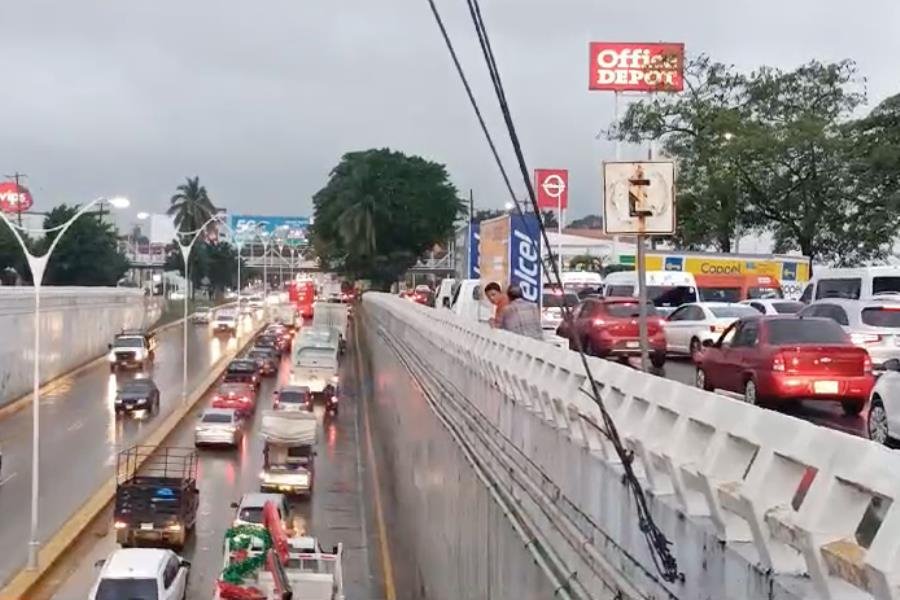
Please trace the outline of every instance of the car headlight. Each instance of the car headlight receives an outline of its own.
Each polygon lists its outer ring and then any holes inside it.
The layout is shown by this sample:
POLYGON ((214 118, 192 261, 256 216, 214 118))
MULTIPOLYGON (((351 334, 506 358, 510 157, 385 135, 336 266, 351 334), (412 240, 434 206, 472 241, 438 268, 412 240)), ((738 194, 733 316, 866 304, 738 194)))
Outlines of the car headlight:
POLYGON ((146 404, 148 400, 147 398, 140 398, 136 399, 136 404, 146 404))
POLYGON ((135 359, 139 360, 143 358, 144 357, 144 353, 143 350, 139 350, 136 350, 134 354, 135 358, 135 359))
POLYGON ((107 357, 108 361, 110 362, 114 362, 116 361, 116 357, 114 352, 112 351, 111 350, 107 357))

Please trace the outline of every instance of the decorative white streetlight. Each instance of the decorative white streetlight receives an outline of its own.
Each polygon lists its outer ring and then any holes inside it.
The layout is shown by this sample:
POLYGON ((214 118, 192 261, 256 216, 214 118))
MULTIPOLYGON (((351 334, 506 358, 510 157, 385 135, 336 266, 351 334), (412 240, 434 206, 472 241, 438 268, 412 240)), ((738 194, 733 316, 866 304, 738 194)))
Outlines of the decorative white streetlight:
POLYGON ((127 208, 130 204, 129 199, 122 197, 109 198, 101 197, 90 202, 81 208, 65 223, 49 229, 29 229, 15 225, 9 221, 4 213, 0 210, 0 218, 9 227, 24 253, 32 276, 34 295, 33 327, 34 331, 33 351, 32 438, 32 469, 30 538, 28 544, 28 556, 27 569, 32 570, 38 569, 38 552, 40 545, 38 538, 39 508, 39 466, 40 448, 39 444, 40 424, 40 322, 39 313, 42 282, 49 259, 62 237, 73 223, 95 205, 105 202, 118 209, 127 208), (34 255, 25 244, 20 232, 31 233, 56 234, 47 251, 41 256, 34 255))

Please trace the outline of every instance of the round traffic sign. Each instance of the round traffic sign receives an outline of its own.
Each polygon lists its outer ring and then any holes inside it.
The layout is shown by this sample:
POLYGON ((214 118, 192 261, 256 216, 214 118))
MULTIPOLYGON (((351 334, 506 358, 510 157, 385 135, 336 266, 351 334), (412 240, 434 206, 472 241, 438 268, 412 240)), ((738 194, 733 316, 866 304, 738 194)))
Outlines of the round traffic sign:
POLYGON ((545 177, 541 185, 543 191, 550 197, 554 199, 559 199, 565 191, 566 185, 562 177, 557 174, 551 174, 545 177))

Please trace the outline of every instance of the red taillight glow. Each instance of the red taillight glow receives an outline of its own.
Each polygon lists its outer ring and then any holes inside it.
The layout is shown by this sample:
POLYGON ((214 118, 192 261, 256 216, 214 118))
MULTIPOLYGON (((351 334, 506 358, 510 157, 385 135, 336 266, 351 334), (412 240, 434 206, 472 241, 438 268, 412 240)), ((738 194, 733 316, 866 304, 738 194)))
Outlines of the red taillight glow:
POLYGON ((592 324, 596 326, 602 326, 606 325, 606 321, 601 318, 597 318, 593 319, 592 324))
POLYGON ((779 372, 785 372, 785 362, 783 354, 777 354, 773 357, 772 366, 772 371, 779 372))
POLYGON ((867 353, 864 358, 863 371, 864 375, 870 375, 873 371, 873 367, 872 362, 870 357, 867 353))

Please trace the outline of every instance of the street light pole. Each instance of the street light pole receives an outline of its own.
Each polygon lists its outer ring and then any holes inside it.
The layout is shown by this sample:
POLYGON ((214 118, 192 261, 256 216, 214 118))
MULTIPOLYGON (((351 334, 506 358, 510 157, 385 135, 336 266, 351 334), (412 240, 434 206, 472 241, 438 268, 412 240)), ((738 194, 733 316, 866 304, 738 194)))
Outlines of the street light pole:
MULTIPOLYGON (((38 539, 40 475, 40 440, 40 306, 42 282, 49 259, 61 239, 72 224, 92 207, 107 199, 102 197, 90 202, 75 213, 68 221, 54 228, 34 230, 28 230, 12 224, 2 211, 0 217, 13 234, 23 251, 32 277, 34 293, 34 307, 33 320, 34 336, 33 343, 32 448, 31 516, 27 566, 28 570, 38 570, 38 554, 40 543, 38 539), (18 230, 48 234, 57 232, 46 253, 41 256, 32 255, 18 230)), ((112 206, 118 208, 126 208, 130 205, 128 199, 116 197, 109 200, 112 206)))

